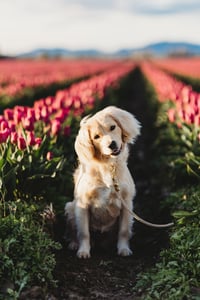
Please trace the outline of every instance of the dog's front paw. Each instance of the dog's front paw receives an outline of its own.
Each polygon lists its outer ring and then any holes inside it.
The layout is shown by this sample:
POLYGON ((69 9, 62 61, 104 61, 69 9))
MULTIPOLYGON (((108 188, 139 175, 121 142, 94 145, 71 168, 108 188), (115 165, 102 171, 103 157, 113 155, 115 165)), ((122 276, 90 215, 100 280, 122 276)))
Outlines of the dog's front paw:
POLYGON ((132 255, 132 252, 130 248, 129 247, 125 247, 123 248, 119 248, 118 251, 118 255, 123 256, 128 256, 132 255))
POLYGON ((88 251, 79 249, 77 252, 78 259, 79 258, 84 258, 85 259, 90 258, 90 252, 88 251))

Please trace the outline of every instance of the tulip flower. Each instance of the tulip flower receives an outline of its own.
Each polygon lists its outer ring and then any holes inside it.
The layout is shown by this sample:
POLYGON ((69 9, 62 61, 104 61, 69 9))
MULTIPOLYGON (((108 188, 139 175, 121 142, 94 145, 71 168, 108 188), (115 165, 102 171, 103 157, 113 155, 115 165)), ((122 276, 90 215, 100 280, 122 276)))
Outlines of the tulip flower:
POLYGON ((11 109, 5 109, 4 112, 4 116, 6 120, 13 120, 13 115, 14 111, 11 109))
POLYGON ((34 119, 31 117, 26 117, 21 119, 23 128, 27 130, 32 131, 34 130, 34 119))
POLYGON ((42 140, 40 137, 36 137, 35 139, 35 143, 34 148, 38 149, 40 147, 42 140))
POLYGON ((3 130, 8 128, 8 122, 4 120, 3 119, 0 123, 0 130, 3 131, 3 130))
POLYGON ((0 131, 0 144, 3 143, 4 143, 8 140, 7 139, 10 134, 10 130, 8 128, 4 128, 6 129, 0 131))
POLYGON ((28 131, 26 135, 27 135, 26 138, 27 144, 28 146, 32 146, 35 145, 35 137, 33 132, 32 131, 28 131))
POLYGON ((17 144, 18 138, 18 133, 16 132, 11 132, 10 137, 11 135, 11 139, 10 139, 12 144, 17 144))
POLYGON ((52 120, 51 123, 51 134, 54 136, 58 134, 61 128, 61 125, 60 120, 59 122, 56 118, 55 120, 52 120))
POLYGON ((27 145, 26 147, 26 142, 24 138, 21 136, 20 135, 17 139, 17 145, 20 150, 22 150, 26 149, 27 145))
POLYGON ((47 152, 46 158, 48 159, 46 160, 51 160, 53 157, 53 153, 49 151, 50 152, 47 152))

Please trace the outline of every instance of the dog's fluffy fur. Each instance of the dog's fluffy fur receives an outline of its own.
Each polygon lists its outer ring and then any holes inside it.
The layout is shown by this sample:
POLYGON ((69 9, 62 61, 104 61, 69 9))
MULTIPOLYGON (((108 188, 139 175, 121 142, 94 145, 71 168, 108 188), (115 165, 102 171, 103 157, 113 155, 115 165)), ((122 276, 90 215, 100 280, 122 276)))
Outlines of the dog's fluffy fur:
POLYGON ((72 249, 78 249, 77 254, 78 258, 86 258, 90 257, 90 230, 109 231, 117 221, 119 221, 118 240, 117 244, 118 254, 123 256, 127 256, 133 254, 129 247, 129 240, 131 236, 133 219, 130 213, 123 206, 122 199, 131 211, 133 207, 133 199, 135 195, 135 185, 127 166, 128 150, 128 144, 133 143, 136 137, 140 132, 140 125, 133 115, 126 111, 113 106, 109 106, 93 115, 86 117, 81 121, 80 129, 75 142, 75 149, 78 156, 79 165, 74 174, 74 181, 75 185, 73 202, 66 203, 65 212, 68 224, 72 229, 76 231, 76 238, 71 240, 69 247, 72 249))

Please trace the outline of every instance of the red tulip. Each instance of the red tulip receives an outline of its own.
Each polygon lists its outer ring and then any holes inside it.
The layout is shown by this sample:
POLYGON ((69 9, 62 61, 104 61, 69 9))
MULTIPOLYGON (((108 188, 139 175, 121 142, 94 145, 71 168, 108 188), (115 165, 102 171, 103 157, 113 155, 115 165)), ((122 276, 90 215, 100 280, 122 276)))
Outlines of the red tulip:
POLYGON ((0 131, 0 143, 2 143, 6 142, 8 137, 10 134, 10 130, 7 128, 3 129, 5 130, 0 131))
POLYGON ((5 109, 4 111, 4 115, 6 120, 13 120, 13 110, 11 109, 5 109))
POLYGON ((11 132, 11 136, 10 134, 11 138, 11 143, 13 144, 17 144, 18 139, 18 135, 17 132, 11 132))
POLYGON ((20 150, 24 150, 26 147, 26 142, 24 138, 20 136, 19 136, 17 140, 17 145, 20 150))
POLYGON ((34 119, 31 117, 24 117, 26 118, 22 118, 22 124, 23 128, 27 130, 32 131, 34 130, 34 119))
POLYGON ((36 137, 35 139, 35 143, 34 147, 37 149, 40 147, 42 140, 40 137, 36 137))
POLYGON ((31 131, 29 132, 27 132, 27 134, 26 138, 27 144, 28 146, 32 146, 35 145, 35 137, 33 132, 31 131))
POLYGON ((2 131, 7 128, 8 130, 8 122, 6 121, 1 121, 0 124, 0 130, 2 131))
POLYGON ((53 136, 58 134, 61 128, 61 124, 60 121, 59 121, 55 119, 56 120, 52 120, 51 123, 51 133, 53 136))

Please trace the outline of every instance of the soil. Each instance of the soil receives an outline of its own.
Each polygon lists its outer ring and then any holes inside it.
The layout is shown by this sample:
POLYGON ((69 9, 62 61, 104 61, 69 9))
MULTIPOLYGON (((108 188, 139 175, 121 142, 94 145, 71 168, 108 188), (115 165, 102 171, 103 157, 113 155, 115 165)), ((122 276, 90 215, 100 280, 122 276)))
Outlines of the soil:
MULTIPOLYGON (((116 246, 108 236, 95 236, 96 245, 92 250, 92 257, 89 259, 78 259, 75 253, 68 250, 63 240, 63 249, 56 254, 57 264, 54 275, 57 280, 57 287, 48 292, 44 299, 57 299, 61 300, 70 299, 110 299, 115 300, 141 299, 142 291, 132 291, 137 281, 137 275, 141 272, 154 265, 158 258, 161 249, 167 246, 168 238, 167 230, 150 228, 135 221, 133 229, 134 233, 130 243, 133 251, 133 255, 129 257, 119 257, 116 253, 116 246)), ((118 106, 129 111, 135 115, 142 125, 142 132, 130 152, 129 167, 136 183, 137 195, 135 199, 135 211, 144 218, 150 221, 161 223, 169 220, 166 212, 161 212, 159 203, 162 199, 164 192, 161 186, 157 186, 156 174, 157 171, 152 163, 156 158, 152 151, 152 146, 156 136, 156 132, 153 125, 156 115, 150 106, 147 98, 148 92, 145 88, 144 78, 138 68, 130 76, 123 88, 118 94, 119 100, 118 106)))

